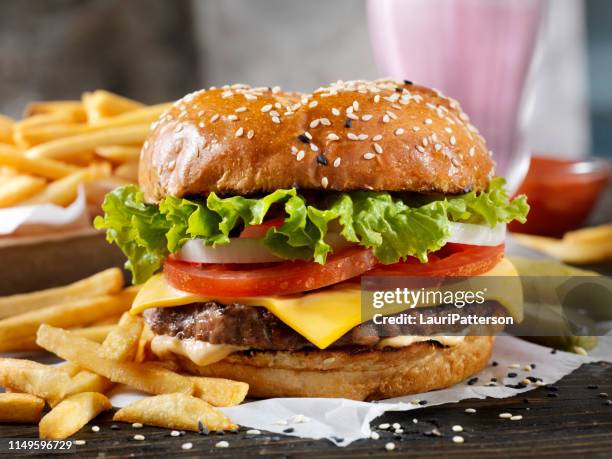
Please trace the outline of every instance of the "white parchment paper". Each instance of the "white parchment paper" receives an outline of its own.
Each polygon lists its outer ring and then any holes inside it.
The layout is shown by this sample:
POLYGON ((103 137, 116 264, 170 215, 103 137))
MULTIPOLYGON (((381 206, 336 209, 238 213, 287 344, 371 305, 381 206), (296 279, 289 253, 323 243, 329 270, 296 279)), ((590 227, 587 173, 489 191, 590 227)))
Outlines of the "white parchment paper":
POLYGON ((0 209, 0 235, 8 235, 12 234, 19 229, 28 226, 51 226, 55 227, 73 225, 81 220, 87 213, 85 192, 82 186, 79 189, 77 197, 67 208, 52 204, 44 204, 36 205, 18 206, 0 209))
MULTIPOLYGON (((528 376, 540 377, 545 384, 552 384, 584 364, 599 360, 612 362, 612 337, 601 337, 599 346, 588 357, 559 351, 552 355, 551 349, 508 336, 498 336, 491 362, 497 362, 497 366, 490 365, 477 375, 478 381, 471 386, 464 382, 448 389, 392 399, 374 403, 328 398, 276 398, 245 403, 239 406, 222 409, 235 423, 252 428, 283 434, 290 427, 294 429, 289 435, 305 438, 328 439, 338 446, 346 446, 356 440, 370 437, 370 422, 387 411, 408 411, 423 408, 417 401, 426 400, 428 406, 457 402, 465 399, 502 398, 510 397, 537 388, 532 384, 523 389, 508 388, 503 384, 516 384, 528 376), (497 378, 498 386, 487 387, 491 378, 497 378), (507 378, 509 372, 518 373, 516 378, 507 378), (536 367, 527 371, 526 367, 532 364, 536 367)), ((111 399, 114 406, 121 407, 147 395, 118 388, 113 393, 111 399)))

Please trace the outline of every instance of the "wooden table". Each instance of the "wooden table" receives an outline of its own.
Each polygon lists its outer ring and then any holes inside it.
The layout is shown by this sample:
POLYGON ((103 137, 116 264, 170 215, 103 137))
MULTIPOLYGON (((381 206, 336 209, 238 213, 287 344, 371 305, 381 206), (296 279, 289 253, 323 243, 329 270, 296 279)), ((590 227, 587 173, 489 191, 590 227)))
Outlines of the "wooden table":
MULTIPOLYGON (((612 398, 612 365, 603 363, 585 365, 555 384, 552 390, 543 387, 512 398, 500 399, 471 400, 409 412, 390 412, 375 420, 373 426, 383 423, 400 423, 405 431, 396 438, 392 432, 376 429, 380 434, 380 440, 360 440, 345 448, 339 448, 325 440, 315 441, 274 434, 247 435, 245 429, 233 434, 202 436, 191 432, 181 437, 171 437, 168 430, 148 427, 135 429, 126 424, 118 424, 119 430, 112 430, 111 412, 100 416, 94 423, 101 428, 97 434, 91 431, 91 423, 74 437, 86 440, 87 444, 77 447, 77 457, 191 457, 213 455, 221 457, 373 457, 381 455, 409 457, 463 458, 508 457, 599 457, 603 458, 612 457, 612 403, 607 401, 612 398), (462 444, 453 443, 452 425, 461 425, 464 430, 461 434, 466 442, 462 444), (513 421, 498 418, 502 411, 524 416, 521 421, 513 421), (223 439, 229 443, 229 448, 216 448, 215 444, 223 439), (384 446, 389 442, 396 444, 394 451, 387 451, 384 446), (191 450, 182 450, 181 445, 188 442, 194 444, 191 450), (133 439, 134 434, 143 434, 146 439, 140 442, 133 439), (478 410, 475 414, 465 414, 466 407, 478 410), (442 436, 431 435, 432 429, 437 429, 442 436), (415 416, 419 422, 413 423, 415 416)), ((37 438, 37 426, 0 424, 0 438, 37 438)), ((592 220, 594 224, 612 221, 612 188, 608 188, 606 195, 599 205, 592 220)), ((594 266, 597 270, 611 274, 612 270, 609 264, 605 266, 594 266)))

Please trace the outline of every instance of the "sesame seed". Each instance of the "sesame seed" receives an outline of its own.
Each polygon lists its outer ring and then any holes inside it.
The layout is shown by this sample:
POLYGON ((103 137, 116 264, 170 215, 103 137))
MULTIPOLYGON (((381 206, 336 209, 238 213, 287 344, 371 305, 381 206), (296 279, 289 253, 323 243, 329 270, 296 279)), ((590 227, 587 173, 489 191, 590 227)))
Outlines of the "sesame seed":
POLYGON ((345 116, 347 116, 347 118, 349 118, 353 120, 359 120, 359 117, 353 113, 349 113, 345 116))
POLYGON ((361 118, 362 121, 367 121, 371 120, 373 116, 370 114, 365 114, 367 115, 363 115, 361 118))
POLYGON ((386 111, 386 114, 391 118, 395 120, 397 119, 397 115, 394 112, 390 111, 386 111))
POLYGON ((363 141, 361 140, 366 140, 369 136, 366 134, 363 133, 358 135, 358 140, 363 141))
POLYGON ((312 101, 308 104, 308 105, 309 108, 313 108, 317 106, 318 104, 319 103, 315 100, 314 100, 312 101))
POLYGON ((379 144, 375 143, 374 142, 373 147, 376 152, 376 153, 381 154, 383 153, 383 149, 379 144))
POLYGON ((332 108, 331 111, 333 115, 338 116, 341 114, 340 110, 339 110, 336 108, 332 108))
POLYGON ((355 101, 352 102, 352 106, 355 111, 358 111, 359 109, 359 102, 355 100, 355 101))
POLYGON ((371 431, 370 437, 371 439, 376 440, 380 439, 380 434, 377 432, 373 431, 372 433, 371 431))
POLYGON ((380 95, 378 94, 377 93, 374 97, 374 101, 375 103, 379 103, 380 99, 380 95))
POLYGON ((451 135, 450 140, 451 145, 456 145, 456 139, 453 135, 452 137, 451 135))
POLYGON ((395 449, 396 445, 392 442, 388 442, 387 444, 386 442, 385 449, 388 451, 393 451, 395 449))
POLYGON ((272 93, 275 94, 279 92, 280 92, 281 89, 280 86, 274 86, 272 89, 272 93))
POLYGON ((254 132, 251 128, 247 133, 247 137, 248 139, 252 139, 254 136, 254 132))
POLYGON ((421 129, 420 128, 415 126, 413 128, 412 126, 412 130, 415 132, 417 132, 421 129))
POLYGON ((358 140, 358 136, 355 134, 351 132, 350 131, 347 135, 347 138, 350 140, 358 140))
POLYGON ((141 423, 133 423, 132 426, 133 428, 138 429, 143 428, 143 424, 141 423))
POLYGON ((243 127, 241 127, 236 130, 235 135, 237 137, 241 137, 243 135, 244 131, 243 127))
POLYGON ((248 111, 246 110, 248 109, 244 106, 242 106, 238 108, 234 111, 237 113, 240 113, 248 111))
POLYGON ((517 415, 510 417, 510 420, 513 421, 518 421, 523 419, 523 416, 521 415, 517 415))
POLYGON ((434 147, 436 151, 440 151, 442 147, 442 145, 438 143, 437 142, 434 146, 434 147))
POLYGON ((519 369, 520 367, 520 365, 518 364, 512 364, 507 366, 509 367, 507 368, 514 369, 519 369))
POLYGON ((452 129, 448 127, 446 127, 444 128, 445 132, 446 132, 450 134, 452 133, 452 129))
POLYGON ((314 143, 310 143, 309 145, 311 150, 314 152, 320 151, 319 150, 319 149, 314 143))
POLYGON ((333 167, 337 168, 338 167, 339 167, 341 162, 341 158, 339 157, 338 157, 334 160, 333 165, 333 167))
POLYGON ((205 123, 203 122, 201 122, 197 125, 201 128, 204 128, 205 127, 205 123))
POLYGON ((317 163, 325 166, 328 165, 328 161, 324 154, 319 154, 316 159, 317 159, 317 163))
POLYGON ((475 155, 475 147, 472 146, 469 150, 469 156, 472 157, 475 155))
POLYGON ((382 430, 385 430, 389 428, 390 426, 390 424, 386 423, 382 423, 384 424, 379 424, 378 428, 382 430))
POLYGON ((181 447, 184 450, 188 450, 192 449, 193 445, 193 443, 189 442, 182 444, 181 447))
POLYGON ((347 118, 344 123, 344 126, 347 128, 351 128, 352 124, 352 120, 349 118, 347 118))
POLYGON ((463 432, 463 427, 460 425, 455 425, 453 426, 452 427, 452 431, 455 432, 463 432))
POLYGON ((478 411, 475 409, 471 408, 467 408, 466 410, 465 408, 465 413, 472 414, 474 414, 478 411))
POLYGON ((215 447, 220 448, 225 448, 229 447, 229 443, 226 441, 220 441, 215 444, 215 447))
POLYGON ((84 445, 86 444, 86 440, 83 440, 79 439, 74 441, 75 445, 84 445))
POLYGON ((229 121, 234 121, 238 120, 238 117, 237 116, 232 114, 233 115, 228 115, 227 118, 229 121))
POLYGON ((94 432, 98 432, 100 431, 100 427, 96 425, 95 425, 91 427, 91 430, 94 432))
POLYGON ((215 114, 210 118, 210 122, 213 123, 217 121, 219 119, 220 115, 219 114, 215 114))
POLYGON ((297 161, 301 161, 304 158, 305 154, 304 150, 300 150, 297 154, 296 157, 297 161))
POLYGON ((251 430, 247 430, 246 433, 248 435, 260 435, 261 433, 261 431, 257 429, 249 429, 251 430))
POLYGON ((399 423, 393 423, 392 425, 393 429, 397 429, 396 430, 402 427, 401 426, 399 423))
POLYGON ((316 120, 311 121, 309 125, 310 128, 316 128, 319 124, 319 119, 314 119, 316 120))
POLYGON ((321 184, 323 188, 327 188, 329 181, 328 183, 328 178, 324 176, 321 180, 321 184))
POLYGON ((499 413, 499 418, 506 419, 510 419, 512 416, 512 414, 510 413, 501 413, 500 415, 499 413))
POLYGON ((298 152, 298 148, 295 146, 291 146, 291 152, 292 154, 296 154, 298 152))
POLYGON ((274 116, 273 118, 272 116, 272 122, 274 122, 276 124, 280 124, 280 118, 278 116, 274 116))
POLYGON ((331 141, 334 141, 339 140, 339 136, 334 133, 330 133, 327 135, 327 139, 331 141))
POLYGON ((137 434, 133 436, 133 439, 137 441, 143 441, 145 440, 145 436, 140 434, 137 434))
POLYGON ((269 115, 272 117, 279 117, 279 113, 275 110, 273 110, 269 112, 269 115))
POLYGON ((383 136, 379 134, 375 135, 372 139, 374 141, 378 141, 382 140, 383 136))
POLYGON ((176 430, 172 430, 170 434, 172 437, 176 437, 180 436, 180 432, 176 430))
POLYGON ((354 110, 354 108, 352 105, 350 106, 345 109, 345 112, 348 116, 348 114, 352 114, 354 110))
POLYGON ((403 128, 399 128, 395 130, 395 135, 399 136, 400 135, 404 134, 405 130, 403 128))
POLYGON ((261 111, 265 113, 270 111, 272 108, 273 107, 272 104, 265 104, 261 109, 261 111))
POLYGON ((373 153, 369 152, 368 152, 363 155, 363 157, 364 159, 369 160, 373 159, 376 156, 373 153))
POLYGON ((312 135, 307 131, 305 131, 304 134, 309 140, 312 140, 312 135))
POLYGON ((429 143, 428 139, 427 137, 423 137, 422 142, 423 146, 427 147, 429 143))
POLYGON ((331 123, 328 118, 320 118, 320 124, 324 125, 325 126, 330 126, 331 124, 331 123))
POLYGON ((431 125, 433 122, 430 118, 426 118, 428 119, 425 119, 424 123, 427 125, 431 125))
POLYGON ((417 145, 416 148, 420 153, 424 153, 425 151, 425 147, 424 149, 421 145, 417 145))
POLYGON ((390 122, 390 118, 388 114, 385 114, 382 119, 383 123, 388 123, 390 122))
POLYGON ((453 436, 452 441, 457 444, 463 444, 465 440, 464 439, 462 436, 453 436))

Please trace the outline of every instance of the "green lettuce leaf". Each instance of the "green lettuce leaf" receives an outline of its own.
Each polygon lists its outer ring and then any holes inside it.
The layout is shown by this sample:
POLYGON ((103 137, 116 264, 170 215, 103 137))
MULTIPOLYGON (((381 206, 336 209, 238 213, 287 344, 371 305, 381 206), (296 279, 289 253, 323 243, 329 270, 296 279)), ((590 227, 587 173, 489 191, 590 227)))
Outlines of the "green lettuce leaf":
POLYGON ((167 255, 178 251, 187 240, 198 238, 205 244, 214 246, 230 243, 232 232, 237 229, 262 223, 273 205, 282 206, 286 215, 281 227, 270 229, 263 241, 275 255, 288 260, 311 260, 323 265, 333 249, 325 239, 331 223, 346 240, 372 249, 375 255, 382 263, 389 264, 413 256, 426 263, 428 253, 443 247, 450 235, 450 222, 470 222, 494 226, 516 220, 524 222, 529 209, 525 195, 510 200, 502 178, 492 180, 487 192, 472 192, 456 196, 397 196, 384 192, 359 191, 329 194, 324 204, 310 205, 295 189, 277 190, 261 198, 247 198, 240 196, 222 198, 212 193, 203 201, 166 197, 158 206, 145 203, 142 192, 135 186, 121 187, 108 194, 103 204, 104 217, 97 217, 94 223, 97 229, 107 229, 107 240, 118 245, 129 259, 125 266, 132 271, 134 283, 143 282, 159 269, 167 255))

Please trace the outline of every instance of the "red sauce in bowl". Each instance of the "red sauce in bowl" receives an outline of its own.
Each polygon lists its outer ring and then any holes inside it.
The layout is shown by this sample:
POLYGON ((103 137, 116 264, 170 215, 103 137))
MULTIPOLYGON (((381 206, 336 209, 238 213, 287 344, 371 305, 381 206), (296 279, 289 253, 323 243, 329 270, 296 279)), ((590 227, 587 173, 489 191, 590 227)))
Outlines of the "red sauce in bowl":
POLYGON ((588 217, 600 194, 606 186, 610 171, 608 164, 605 160, 594 158, 583 160, 566 160, 534 156, 531 160, 527 176, 516 194, 526 194, 531 209, 524 225, 513 221, 509 226, 510 231, 556 237, 560 237, 566 232, 580 227, 588 217))

